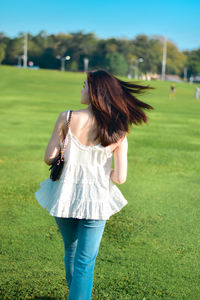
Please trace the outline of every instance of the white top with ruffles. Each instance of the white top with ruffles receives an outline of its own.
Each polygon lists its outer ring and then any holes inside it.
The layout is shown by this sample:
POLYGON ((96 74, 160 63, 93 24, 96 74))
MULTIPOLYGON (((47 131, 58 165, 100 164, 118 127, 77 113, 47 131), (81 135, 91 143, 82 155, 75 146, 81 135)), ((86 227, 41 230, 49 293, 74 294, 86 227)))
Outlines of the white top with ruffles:
MULTIPOLYGON (((69 127, 66 144, 66 149, 64 155, 64 165, 60 179, 56 181, 52 181, 50 177, 40 183, 40 189, 35 192, 35 196, 39 204, 47 210, 50 215, 58 217, 85 219, 107 220, 114 214, 120 211, 128 203, 116 185, 112 181, 110 178, 110 174, 112 166, 112 153, 109 146, 105 147, 100 144, 92 146, 86 146, 80 143, 78 139, 72 134, 70 127, 69 127)), ((64 142, 59 146, 63 147, 64 142)))

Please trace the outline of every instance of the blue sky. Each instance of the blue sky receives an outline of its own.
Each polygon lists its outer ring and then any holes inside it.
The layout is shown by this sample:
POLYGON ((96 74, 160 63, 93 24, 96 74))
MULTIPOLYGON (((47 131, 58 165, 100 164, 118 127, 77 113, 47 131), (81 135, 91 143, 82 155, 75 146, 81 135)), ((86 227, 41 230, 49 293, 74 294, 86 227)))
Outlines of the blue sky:
POLYGON ((100 1, 96 0, 75 0, 71 1, 63 0, 33 0, 3 0, 0 9, 0 31, 5 33, 10 37, 14 37, 20 32, 29 32, 35 35, 44 29, 48 34, 53 33, 66 32, 64 33, 75 32, 81 30, 85 33, 94 32, 98 38, 108 38, 112 37, 133 39, 139 34, 145 34, 149 36, 156 35, 166 35, 167 38, 176 44, 179 50, 187 50, 200 48, 200 0, 192 0, 188 1, 182 0, 170 0, 166 1, 148 0, 139 1, 129 0, 104 0, 100 1))

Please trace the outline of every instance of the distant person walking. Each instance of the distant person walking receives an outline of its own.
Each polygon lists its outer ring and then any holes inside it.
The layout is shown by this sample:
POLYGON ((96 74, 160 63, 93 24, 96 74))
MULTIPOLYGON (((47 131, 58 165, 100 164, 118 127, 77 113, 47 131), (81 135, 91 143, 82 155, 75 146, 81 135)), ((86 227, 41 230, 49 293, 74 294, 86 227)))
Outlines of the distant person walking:
POLYGON ((195 97, 198 101, 199 98, 199 96, 200 88, 198 87, 196 87, 195 93, 195 97))
POLYGON ((170 88, 170 98, 174 97, 175 95, 175 84, 172 84, 170 88))
POLYGON ((136 98, 137 94, 142 92, 150 87, 120 80, 104 70, 89 71, 81 92, 81 103, 87 105, 85 109, 61 112, 56 122, 55 127, 45 153, 44 160, 47 165, 51 165, 54 159, 63 147, 64 140, 67 139, 64 155, 64 165, 60 180, 54 181, 48 178, 40 184, 41 188, 35 192, 38 203, 48 211, 54 217, 63 239, 64 247, 64 258, 66 281, 69 288, 68 300, 90 300, 92 295, 94 267, 106 222, 110 217, 121 210, 128 202, 114 183, 122 184, 126 181, 127 173, 127 159, 128 143, 126 134, 129 133, 129 125, 137 125, 143 122, 147 123, 148 119, 143 110, 154 108, 136 98), (67 134, 66 123, 70 114, 71 118, 69 129, 67 134), (112 159, 114 155, 114 169, 112 169, 112 159))

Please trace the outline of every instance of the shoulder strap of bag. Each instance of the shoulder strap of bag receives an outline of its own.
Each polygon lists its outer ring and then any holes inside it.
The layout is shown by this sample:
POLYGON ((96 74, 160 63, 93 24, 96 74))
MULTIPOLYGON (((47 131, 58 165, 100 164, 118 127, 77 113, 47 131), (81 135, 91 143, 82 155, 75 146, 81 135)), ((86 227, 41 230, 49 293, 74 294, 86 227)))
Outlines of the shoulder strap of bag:
POLYGON ((62 150, 61 151, 61 159, 63 158, 65 150, 68 140, 68 132, 71 118, 72 112, 72 110, 68 110, 66 114, 66 126, 67 128, 66 135, 64 143, 64 146, 62 150))

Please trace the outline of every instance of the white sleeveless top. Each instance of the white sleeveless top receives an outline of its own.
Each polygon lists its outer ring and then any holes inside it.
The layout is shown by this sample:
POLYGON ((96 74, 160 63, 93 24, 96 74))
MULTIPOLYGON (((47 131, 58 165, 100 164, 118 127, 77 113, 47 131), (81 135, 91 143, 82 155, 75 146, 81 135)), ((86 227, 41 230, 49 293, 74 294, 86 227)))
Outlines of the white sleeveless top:
MULTIPOLYGON (((108 147, 104 147, 100 144, 92 146, 86 146, 80 143, 78 139, 72 134, 70 127, 69 128, 66 144, 66 149, 64 155, 64 165, 60 179, 56 181, 53 181, 49 178, 40 183, 41 188, 35 192, 35 196, 39 204, 47 210, 50 215, 59 217, 84 219, 108 220, 110 216, 120 211, 128 203, 116 185, 112 181, 110 178, 110 174, 112 166, 112 153, 109 146, 108 147)), ((64 142, 59 146, 63 147, 64 142)))

